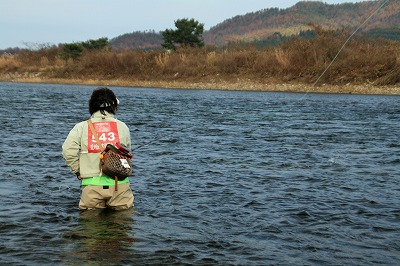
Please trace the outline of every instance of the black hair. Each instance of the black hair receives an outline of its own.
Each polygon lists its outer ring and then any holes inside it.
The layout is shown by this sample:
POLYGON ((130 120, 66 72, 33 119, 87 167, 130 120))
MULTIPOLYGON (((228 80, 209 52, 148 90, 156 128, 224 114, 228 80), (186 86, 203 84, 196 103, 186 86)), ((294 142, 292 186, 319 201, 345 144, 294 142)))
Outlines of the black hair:
POLYGON ((115 114, 116 111, 118 106, 118 101, 113 91, 105 87, 100 87, 96 89, 93 92, 89 101, 89 111, 92 116, 94 112, 101 111, 104 115, 104 111, 107 111, 109 113, 115 114))

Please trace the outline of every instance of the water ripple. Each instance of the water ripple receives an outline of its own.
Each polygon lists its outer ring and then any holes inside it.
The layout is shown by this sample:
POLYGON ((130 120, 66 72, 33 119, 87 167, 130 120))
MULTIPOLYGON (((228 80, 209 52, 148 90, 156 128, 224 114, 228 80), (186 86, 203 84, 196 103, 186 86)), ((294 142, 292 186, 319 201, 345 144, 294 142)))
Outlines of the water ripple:
POLYGON ((0 234, 3 240, 0 244, 1 263, 15 265, 158 265, 396 265, 400 259, 400 213, 399 204, 400 182, 398 177, 400 121, 398 97, 308 94, 306 98, 298 94, 241 92, 113 88, 121 101, 119 117, 131 127, 133 146, 159 139, 153 143, 135 151, 134 168, 131 185, 135 195, 135 209, 125 213, 103 212, 80 213, 77 207, 80 195, 79 183, 64 164, 60 151, 62 142, 73 125, 87 117, 87 100, 94 86, 0 83, 0 91, 4 104, 0 106, 3 129, 0 155, 5 171, 0 193, 4 196, 0 214, 0 234))

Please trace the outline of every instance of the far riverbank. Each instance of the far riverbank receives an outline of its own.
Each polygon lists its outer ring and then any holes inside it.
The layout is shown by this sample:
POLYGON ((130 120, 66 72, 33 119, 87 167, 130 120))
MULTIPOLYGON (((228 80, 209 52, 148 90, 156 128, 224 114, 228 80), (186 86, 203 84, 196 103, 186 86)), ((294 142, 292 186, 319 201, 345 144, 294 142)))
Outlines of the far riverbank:
POLYGON ((314 39, 292 39, 278 46, 271 46, 260 49, 254 46, 235 46, 224 49, 213 47, 182 47, 173 52, 162 50, 134 50, 114 51, 108 48, 104 49, 86 50, 77 55, 65 57, 63 46, 33 51, 24 51, 14 55, 0 55, 0 81, 49 83, 60 84, 82 84, 100 86, 110 86, 163 88, 202 89, 306 93, 364 94, 385 95, 400 95, 400 42, 359 38, 347 44, 335 61, 332 56, 336 54, 346 39, 346 35, 339 36, 334 32, 320 32, 314 39))
POLYGON ((146 88, 163 88, 186 89, 230 90, 231 91, 249 91, 272 92, 310 93, 354 94, 387 95, 400 95, 400 86, 376 86, 369 84, 357 84, 337 85, 325 84, 314 86, 312 84, 296 83, 269 83, 253 82, 249 80, 237 80, 233 82, 221 81, 200 82, 178 81, 143 81, 139 80, 105 79, 70 79, 48 78, 44 78, 34 74, 26 74, 20 75, 6 74, 0 75, 0 81, 7 82, 37 83, 60 84, 75 84, 101 86, 141 87, 146 88))

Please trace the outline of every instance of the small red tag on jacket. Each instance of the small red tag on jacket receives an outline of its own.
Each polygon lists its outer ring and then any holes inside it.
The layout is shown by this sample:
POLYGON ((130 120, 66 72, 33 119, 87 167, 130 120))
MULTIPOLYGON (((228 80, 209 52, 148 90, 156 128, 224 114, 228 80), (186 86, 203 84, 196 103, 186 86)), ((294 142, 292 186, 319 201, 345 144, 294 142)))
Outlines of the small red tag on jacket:
POLYGON ((102 146, 101 149, 99 147, 93 134, 89 127, 88 129, 88 152, 91 153, 97 153, 101 152, 105 148, 107 144, 111 144, 115 145, 116 143, 120 143, 120 141, 118 133, 117 123, 115 122, 94 122, 93 125, 98 136, 102 146))

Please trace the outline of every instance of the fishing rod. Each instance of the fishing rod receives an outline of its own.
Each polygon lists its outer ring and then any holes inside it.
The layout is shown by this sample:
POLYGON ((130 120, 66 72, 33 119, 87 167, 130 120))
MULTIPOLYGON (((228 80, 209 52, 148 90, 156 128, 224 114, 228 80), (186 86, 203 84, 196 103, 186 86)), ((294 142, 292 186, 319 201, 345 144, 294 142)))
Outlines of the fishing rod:
POLYGON ((174 134, 178 132, 181 132, 193 127, 194 127, 194 125, 190 125, 192 126, 185 127, 171 132, 167 134, 162 135, 148 142, 146 142, 137 146, 132 149, 132 151, 134 151, 141 148, 149 145, 158 141, 174 134))

